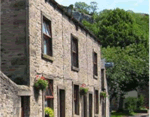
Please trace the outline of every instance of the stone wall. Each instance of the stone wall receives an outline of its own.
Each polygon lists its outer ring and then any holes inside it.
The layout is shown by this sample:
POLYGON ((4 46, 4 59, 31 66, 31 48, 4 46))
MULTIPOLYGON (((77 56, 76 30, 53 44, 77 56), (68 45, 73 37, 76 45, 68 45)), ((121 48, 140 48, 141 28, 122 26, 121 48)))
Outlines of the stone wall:
POLYGON ((28 97, 29 99, 28 91, 29 93, 29 88, 26 86, 20 86, 16 84, 12 81, 5 75, 0 71, 0 88, 1 86, 0 91, 0 117, 21 117, 21 97, 22 95, 25 100, 24 99, 24 104, 26 109, 26 113, 24 117, 29 117, 29 102, 28 97))
MULTIPOLYGON (((44 77, 48 79, 53 79, 54 83, 54 112, 56 117, 58 117, 58 93, 57 95, 58 90, 58 86, 62 86, 65 88, 66 96, 66 117, 71 117, 73 108, 73 97, 72 99, 73 91, 73 84, 77 84, 81 87, 81 84, 85 83, 89 89, 90 92, 93 92, 93 100, 94 98, 94 88, 98 89, 100 94, 101 88, 100 90, 101 74, 101 62, 100 47, 99 43, 82 28, 76 24, 70 19, 59 9, 57 9, 57 6, 51 2, 45 2, 45 0, 31 0, 29 2, 29 34, 30 46, 29 44, 30 52, 29 50, 30 56, 30 76, 31 88, 33 95, 30 99, 31 104, 30 105, 31 112, 31 116, 42 116, 42 107, 39 105, 42 105, 42 92, 40 92, 38 96, 38 100, 35 99, 34 89, 33 87, 36 74, 43 74, 44 77), (42 39, 42 28, 41 30, 42 24, 42 14, 51 21, 52 31, 53 54, 53 61, 46 60, 42 59, 41 43, 42 39), (71 70, 71 34, 77 37, 79 46, 78 45, 79 53, 79 71, 77 72, 71 70), (93 51, 97 52, 98 58, 98 79, 93 79, 93 57, 92 55, 93 51)), ((81 104, 82 96, 80 99, 80 115, 76 117, 81 117, 82 112, 81 109, 81 104)), ((101 111, 99 110, 98 117, 102 116, 101 115, 101 111)), ((94 100, 93 102, 93 117, 94 115, 94 100)), ((99 103, 99 109, 101 106, 99 103)))
POLYGON ((28 29, 26 26, 26 16, 27 18, 26 11, 26 1, 24 0, 2 0, 1 3, 1 47, 1 71, 18 84, 29 84, 27 74, 27 61, 28 63, 27 56, 27 50, 28 48, 26 46, 26 30, 28 29))

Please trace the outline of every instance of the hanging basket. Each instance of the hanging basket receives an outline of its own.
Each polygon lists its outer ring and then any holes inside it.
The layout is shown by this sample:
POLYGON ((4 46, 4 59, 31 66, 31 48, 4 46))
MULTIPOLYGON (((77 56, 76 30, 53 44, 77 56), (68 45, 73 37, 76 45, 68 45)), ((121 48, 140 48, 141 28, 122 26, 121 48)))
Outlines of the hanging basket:
POLYGON ((106 92, 102 91, 100 93, 100 97, 102 97, 106 98, 107 96, 106 92))
POLYGON ((83 95, 87 94, 88 90, 88 88, 86 88, 80 87, 80 94, 83 95))
POLYGON ((40 75, 36 76, 36 81, 35 79, 34 87, 38 88, 36 89, 45 90, 48 86, 48 81, 42 76, 38 76, 40 75))
POLYGON ((45 113, 46 117, 54 117, 54 110, 51 108, 47 107, 43 110, 45 110, 45 113))

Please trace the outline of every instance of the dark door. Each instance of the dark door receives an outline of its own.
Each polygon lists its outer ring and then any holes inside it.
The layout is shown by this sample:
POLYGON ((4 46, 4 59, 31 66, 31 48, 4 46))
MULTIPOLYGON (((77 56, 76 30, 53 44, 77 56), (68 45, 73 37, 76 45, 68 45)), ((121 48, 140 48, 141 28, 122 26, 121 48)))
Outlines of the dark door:
POLYGON ((21 117, 24 117, 24 97, 21 97, 21 117))
POLYGON ((59 98, 60 102, 59 100, 60 104, 60 117, 65 117, 65 90, 61 90, 61 88, 59 94, 60 92, 59 97, 59 98))
POLYGON ((83 98, 84 106, 84 117, 87 117, 87 96, 85 94, 83 98))
POLYGON ((89 117, 92 117, 92 103, 93 99, 92 98, 92 94, 89 94, 89 117))

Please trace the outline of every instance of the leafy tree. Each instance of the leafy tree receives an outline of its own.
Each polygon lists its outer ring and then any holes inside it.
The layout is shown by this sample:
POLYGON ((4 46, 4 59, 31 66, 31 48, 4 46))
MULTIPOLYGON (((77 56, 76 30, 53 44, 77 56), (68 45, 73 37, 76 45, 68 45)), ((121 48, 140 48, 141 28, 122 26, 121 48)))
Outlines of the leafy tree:
POLYGON ((89 5, 84 2, 76 2, 75 5, 75 9, 79 11, 80 12, 87 14, 90 14, 88 15, 96 13, 97 9, 98 11, 98 5, 97 7, 98 3, 93 1, 94 2, 89 3, 91 4, 89 5))
POLYGON ((148 68, 148 55, 149 49, 148 42, 149 32, 148 34, 149 28, 149 19, 148 15, 134 13, 134 12, 125 11, 117 8, 118 9, 110 10, 103 10, 103 11, 93 15, 93 17, 95 21, 95 23, 91 24, 88 22, 84 20, 83 23, 86 27, 94 33, 100 39, 102 46, 102 53, 104 58, 108 61, 114 62, 115 66, 112 68, 107 69, 107 73, 108 83, 109 88, 110 100, 114 97, 118 95, 118 94, 122 96, 128 91, 139 88, 143 88, 144 85, 148 86, 149 77, 148 68))
POLYGON ((80 12, 84 13, 89 14, 90 6, 84 2, 76 2, 75 5, 75 9, 76 9, 80 12))
POLYGON ((98 3, 94 1, 90 3, 90 4, 91 13, 94 14, 98 9, 98 5, 97 7, 98 3))

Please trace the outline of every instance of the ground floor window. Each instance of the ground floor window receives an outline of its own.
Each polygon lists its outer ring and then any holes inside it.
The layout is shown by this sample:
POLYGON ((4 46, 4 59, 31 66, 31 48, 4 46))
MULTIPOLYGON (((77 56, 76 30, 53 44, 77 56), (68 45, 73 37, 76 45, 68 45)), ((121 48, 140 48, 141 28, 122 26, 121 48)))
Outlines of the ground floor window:
MULTIPOLYGON (((53 86, 53 80, 48 80, 49 84, 48 83, 48 88, 46 89, 45 96, 45 107, 49 107, 53 109, 54 109, 54 99, 53 86)), ((47 117, 46 115, 45 117, 47 117)))

